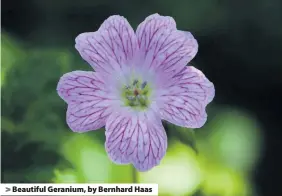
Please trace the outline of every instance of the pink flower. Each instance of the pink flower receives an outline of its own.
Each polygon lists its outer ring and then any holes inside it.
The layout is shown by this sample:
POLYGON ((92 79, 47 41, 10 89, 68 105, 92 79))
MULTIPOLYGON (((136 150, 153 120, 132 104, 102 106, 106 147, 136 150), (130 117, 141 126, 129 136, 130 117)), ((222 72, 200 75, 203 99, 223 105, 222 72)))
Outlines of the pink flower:
POLYGON ((177 30, 175 22, 173 18, 155 14, 148 17, 140 24, 135 32, 125 18, 117 15, 109 17, 96 32, 81 33, 76 39, 76 47, 83 59, 91 65, 95 71, 73 71, 62 76, 58 84, 57 91, 61 98, 68 104, 67 115, 67 124, 75 132, 84 132, 98 129, 105 126, 106 141, 105 146, 110 159, 117 164, 132 164, 140 171, 146 171, 159 164, 166 152, 167 146, 167 137, 161 119, 183 127, 196 128, 203 126, 207 118, 205 108, 215 95, 214 85, 206 78, 202 72, 191 66, 186 66, 195 56, 199 46, 191 33, 177 30))

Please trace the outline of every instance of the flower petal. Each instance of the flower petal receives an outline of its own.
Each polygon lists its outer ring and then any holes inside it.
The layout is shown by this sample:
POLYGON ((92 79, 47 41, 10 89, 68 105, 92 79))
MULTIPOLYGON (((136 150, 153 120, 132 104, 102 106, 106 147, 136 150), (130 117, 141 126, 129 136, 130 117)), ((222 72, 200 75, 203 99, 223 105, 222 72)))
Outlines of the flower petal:
POLYGON ((158 118, 151 112, 143 113, 145 112, 136 113, 128 111, 124 111, 121 113, 113 113, 109 118, 106 123, 106 149, 111 160, 119 164, 126 164, 131 163, 140 171, 146 171, 159 164, 160 160, 164 157, 167 147, 167 137, 165 131, 163 127, 160 119, 158 118))
POLYGON ((110 73, 114 70, 118 70, 124 66, 128 66, 132 64, 131 62, 135 54, 137 46, 136 36, 132 28, 128 22, 124 17, 120 16, 111 16, 102 24, 98 31, 94 32, 87 33, 83 33, 77 36, 75 46, 84 60, 86 60, 95 70, 99 72, 110 73))
POLYGON ((182 126, 190 128, 199 128, 203 126, 206 121, 207 117, 205 110, 206 105, 211 102, 214 97, 215 93, 214 85, 206 78, 202 72, 191 66, 186 67, 180 72, 170 79, 170 85, 164 86, 163 90, 159 92, 159 99, 158 97, 160 112, 162 119, 166 120, 179 126, 182 126))
POLYGON ((73 71, 62 76, 58 84, 57 89, 59 96, 68 103, 67 118, 67 123, 72 130, 76 132, 95 130, 100 128, 105 125, 105 121, 111 112, 111 107, 113 100, 109 93, 105 89, 105 84, 101 78, 97 73, 88 71, 73 71))
POLYGON ((196 54, 198 49, 198 45, 196 41, 193 36, 182 31, 177 31, 175 21, 170 17, 161 16, 156 14, 146 18, 144 22, 139 25, 136 32, 138 43, 140 50, 140 64, 150 69, 160 70, 164 72, 172 72, 176 73, 182 69, 187 63, 193 59, 196 54), (142 58, 144 60, 142 63, 142 58))

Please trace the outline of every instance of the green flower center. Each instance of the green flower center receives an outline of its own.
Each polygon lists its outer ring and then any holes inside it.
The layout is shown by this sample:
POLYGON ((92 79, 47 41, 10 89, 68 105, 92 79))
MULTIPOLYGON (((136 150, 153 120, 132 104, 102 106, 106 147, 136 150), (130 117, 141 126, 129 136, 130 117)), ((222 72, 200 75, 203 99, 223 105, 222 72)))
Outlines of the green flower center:
POLYGON ((137 110, 143 110, 149 107, 150 102, 148 98, 149 97, 151 93, 151 89, 149 85, 146 81, 143 81, 136 79, 132 80, 131 80, 129 84, 122 87, 122 97, 126 106, 128 106, 137 110))

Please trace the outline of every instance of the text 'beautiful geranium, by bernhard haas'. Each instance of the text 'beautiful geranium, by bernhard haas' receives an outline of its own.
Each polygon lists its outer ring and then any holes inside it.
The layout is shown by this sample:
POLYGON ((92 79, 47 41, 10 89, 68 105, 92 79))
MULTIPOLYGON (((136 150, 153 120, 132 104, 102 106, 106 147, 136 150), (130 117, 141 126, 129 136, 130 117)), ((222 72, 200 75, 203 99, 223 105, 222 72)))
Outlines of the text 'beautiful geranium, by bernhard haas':
POLYGON ((61 98, 68 104, 67 115, 67 124, 74 132, 84 132, 98 129, 105 126, 106 141, 105 147, 110 159, 114 162, 120 164, 127 164, 131 163, 140 171, 146 171, 159 164, 166 152, 167 146, 167 137, 161 119, 182 127, 199 128, 206 122, 207 116, 205 108, 214 96, 214 85, 206 78, 202 72, 191 66, 186 66, 196 55, 198 48, 197 42, 191 33, 177 30, 174 18, 154 14, 146 18, 137 28, 136 33, 124 17, 115 15, 108 18, 96 32, 89 32, 78 35, 75 46, 82 58, 90 64, 95 71, 73 71, 62 76, 58 84, 57 91, 61 98))

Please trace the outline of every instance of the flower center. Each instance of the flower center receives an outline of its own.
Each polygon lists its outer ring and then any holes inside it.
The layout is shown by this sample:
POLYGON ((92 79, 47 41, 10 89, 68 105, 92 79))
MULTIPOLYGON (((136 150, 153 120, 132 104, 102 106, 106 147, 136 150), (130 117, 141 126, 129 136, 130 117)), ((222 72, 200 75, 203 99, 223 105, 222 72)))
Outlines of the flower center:
POLYGON ((133 79, 135 80, 131 80, 128 85, 124 85, 122 89, 122 96, 126 107, 127 106, 128 106, 138 110, 142 110, 147 109, 150 103, 148 99, 149 96, 151 92, 151 88, 149 86, 146 81, 139 80, 137 79, 133 79))

